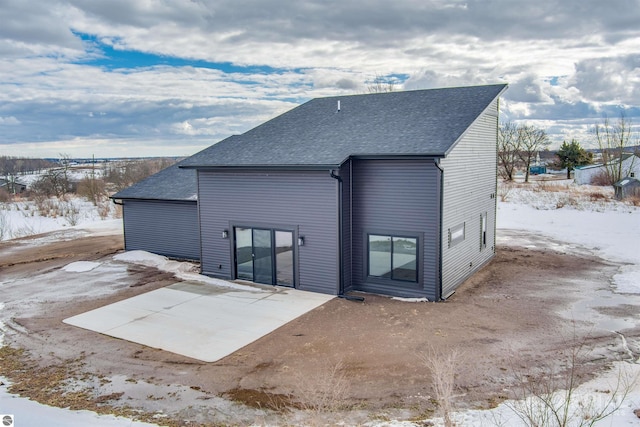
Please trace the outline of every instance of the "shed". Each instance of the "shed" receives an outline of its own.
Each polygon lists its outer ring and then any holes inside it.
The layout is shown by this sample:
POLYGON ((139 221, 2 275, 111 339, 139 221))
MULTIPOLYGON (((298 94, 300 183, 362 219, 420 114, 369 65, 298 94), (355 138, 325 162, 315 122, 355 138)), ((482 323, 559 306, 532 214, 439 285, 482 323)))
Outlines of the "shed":
POLYGON ((180 162, 169 167, 115 194, 111 198, 121 204, 123 209, 125 250, 143 250, 177 259, 200 260, 199 228, 198 223, 196 171, 180 168, 180 162))
POLYGON ((627 177, 613 184, 615 195, 616 198, 621 200, 630 197, 640 197, 640 179, 633 177, 627 177))

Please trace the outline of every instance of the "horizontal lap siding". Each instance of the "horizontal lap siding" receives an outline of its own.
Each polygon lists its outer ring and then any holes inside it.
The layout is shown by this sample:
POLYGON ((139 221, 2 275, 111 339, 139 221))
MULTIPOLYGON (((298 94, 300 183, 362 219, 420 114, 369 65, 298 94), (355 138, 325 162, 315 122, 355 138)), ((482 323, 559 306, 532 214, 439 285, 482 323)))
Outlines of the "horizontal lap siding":
POLYGON ((444 297, 450 294, 468 277, 493 257, 494 249, 496 206, 495 194, 496 190, 497 103, 497 99, 492 105, 472 126, 451 152, 440 164, 444 171, 443 177, 442 272, 442 293, 444 297), (465 240, 450 248, 448 240, 448 230, 465 222, 465 240), (483 212, 487 212, 487 247, 481 250, 481 226, 480 217, 483 212))
POLYGON ((337 181, 331 178, 328 171, 316 172, 216 172, 199 171, 199 193, 202 251, 202 273, 230 279, 233 272, 231 239, 222 239, 222 230, 230 230, 233 224, 258 227, 297 227, 299 235, 305 238, 304 246, 298 247, 298 288, 318 292, 336 294, 338 285, 337 222, 337 181))
POLYGON ((393 295, 408 296, 426 296, 431 299, 437 298, 438 277, 437 272, 438 267, 439 193, 439 172, 433 161, 425 160, 353 160, 352 165, 352 199, 353 213, 352 252, 353 256, 352 269, 353 285, 354 289, 393 295), (419 284, 413 285, 372 283, 367 281, 367 269, 366 236, 367 232, 420 234, 422 241, 419 271, 419 284))
POLYGON ((197 207, 196 202, 172 202, 158 201, 124 200, 123 217, 126 250, 142 250, 170 257, 196 260, 200 258, 197 207))

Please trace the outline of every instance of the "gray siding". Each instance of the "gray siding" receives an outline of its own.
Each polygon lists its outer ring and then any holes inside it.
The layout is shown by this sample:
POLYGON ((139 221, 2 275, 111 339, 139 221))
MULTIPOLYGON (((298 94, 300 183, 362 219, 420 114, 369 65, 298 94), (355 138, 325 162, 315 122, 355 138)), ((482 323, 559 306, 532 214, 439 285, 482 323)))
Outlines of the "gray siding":
POLYGON ((480 268, 494 256, 495 234, 496 202, 495 198, 497 177, 496 157, 498 114, 498 103, 497 98, 484 114, 480 116, 449 154, 440 164, 443 170, 442 274, 442 296, 446 297, 456 289, 463 281, 480 268), (450 228, 465 223, 465 240, 450 248, 448 232, 450 228), (487 212, 487 246, 481 250, 480 216, 483 212, 487 212))
POLYGON ((176 258, 198 260, 200 256, 200 244, 199 240, 197 206, 196 202, 145 201, 141 200, 123 200, 123 216, 125 243, 125 250, 143 250, 165 256, 176 258))
POLYGON ((261 172, 257 171, 199 171, 198 179, 199 193, 199 212, 201 228, 202 256, 201 265, 204 274, 230 279, 233 275, 232 239, 222 239, 221 234, 224 229, 231 231, 233 225, 276 228, 284 227, 297 229, 297 234, 305 238, 304 246, 297 248, 297 288, 305 290, 334 294, 338 293, 338 197, 338 181, 332 178, 328 171, 261 172))
POLYGON ((352 160, 352 270, 353 288, 362 291, 410 297, 425 296, 432 300, 437 299, 439 284, 438 276, 439 208, 440 193, 439 178, 439 171, 432 160, 422 159, 409 159, 405 160, 352 160), (366 234, 377 233, 418 235, 422 243, 418 263, 419 284, 410 284, 401 282, 385 283, 376 279, 367 279, 366 234))

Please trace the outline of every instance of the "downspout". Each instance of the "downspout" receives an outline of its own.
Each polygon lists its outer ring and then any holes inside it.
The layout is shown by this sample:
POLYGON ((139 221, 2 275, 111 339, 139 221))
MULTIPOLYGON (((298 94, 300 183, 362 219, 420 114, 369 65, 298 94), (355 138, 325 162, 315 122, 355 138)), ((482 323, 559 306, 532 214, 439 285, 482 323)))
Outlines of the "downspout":
POLYGON ((358 296, 344 295, 344 271, 343 248, 343 211, 342 207, 343 201, 343 179, 338 175, 336 175, 333 169, 328 172, 330 172, 330 176, 338 181, 339 190, 338 191, 338 246, 339 268, 339 290, 338 297, 353 301, 363 302, 365 298, 358 296))
POLYGON ((330 176, 338 181, 338 198, 337 202, 338 208, 338 241, 339 275, 339 290, 338 295, 342 297, 344 293, 344 277, 343 254, 343 229, 343 215, 342 202, 343 184, 343 180, 340 176, 335 174, 335 172, 332 168, 329 172, 330 172, 330 176))
POLYGON ((438 284, 438 291, 437 300, 442 300, 442 291, 443 293, 442 284, 443 252, 442 234, 443 230, 443 204, 444 171, 439 164, 439 160, 435 158, 434 163, 435 167, 440 171, 440 190, 439 205, 440 211, 439 216, 438 239, 438 284))

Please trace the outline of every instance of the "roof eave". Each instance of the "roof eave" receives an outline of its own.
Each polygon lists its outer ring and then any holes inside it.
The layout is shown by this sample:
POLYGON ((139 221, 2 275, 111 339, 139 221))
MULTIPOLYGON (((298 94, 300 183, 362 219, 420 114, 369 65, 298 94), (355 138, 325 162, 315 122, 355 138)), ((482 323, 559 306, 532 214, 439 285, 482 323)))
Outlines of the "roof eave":
POLYGON ((179 199, 177 198, 168 198, 146 197, 117 197, 117 195, 108 197, 113 200, 131 200, 150 201, 173 202, 197 202, 196 198, 179 199))
POLYGON ((340 167, 340 164, 324 164, 302 165, 280 164, 264 165, 266 164, 257 164, 255 165, 248 164, 244 165, 191 165, 181 166, 179 168, 201 170, 279 170, 323 170, 340 167))

